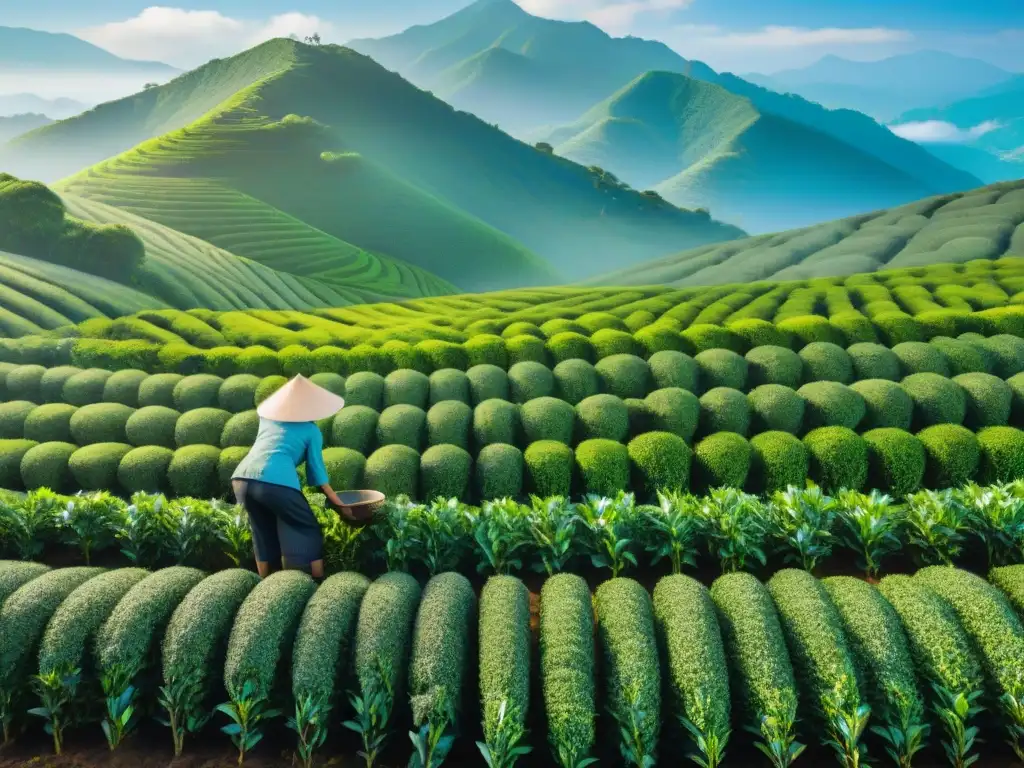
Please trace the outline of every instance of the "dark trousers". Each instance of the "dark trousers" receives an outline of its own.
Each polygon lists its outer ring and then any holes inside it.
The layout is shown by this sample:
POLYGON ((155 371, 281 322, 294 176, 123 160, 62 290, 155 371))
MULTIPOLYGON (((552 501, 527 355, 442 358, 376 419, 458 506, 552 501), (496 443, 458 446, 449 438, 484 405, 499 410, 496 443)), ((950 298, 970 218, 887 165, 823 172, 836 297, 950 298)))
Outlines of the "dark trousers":
POLYGON ((236 499, 248 515, 257 561, 280 565, 283 559, 290 567, 304 567, 323 558, 323 535, 319 524, 305 496, 296 489, 255 480, 235 479, 232 484, 236 499))

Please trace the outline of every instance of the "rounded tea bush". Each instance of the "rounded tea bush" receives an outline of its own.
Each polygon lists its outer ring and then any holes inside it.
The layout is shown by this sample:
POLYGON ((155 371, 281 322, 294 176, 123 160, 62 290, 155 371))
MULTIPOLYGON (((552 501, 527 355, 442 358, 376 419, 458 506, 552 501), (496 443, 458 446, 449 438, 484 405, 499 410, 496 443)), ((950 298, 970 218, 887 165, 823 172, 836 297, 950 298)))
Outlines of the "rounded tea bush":
POLYGON ((519 497, 522 493, 524 476, 524 454, 516 447, 508 444, 494 443, 482 448, 477 457, 475 467, 475 487, 478 497, 482 500, 519 497))
POLYGON ((360 371, 347 377, 344 398, 347 405, 362 405, 378 411, 382 410, 384 399, 385 381, 383 377, 376 373, 368 371, 360 371))
POLYGON ((1001 426, 992 426, 980 430, 976 435, 980 451, 980 460, 977 481, 983 484, 1007 483, 1024 478, 1024 432, 1013 427, 1001 426))
POLYGON ((638 355, 643 351, 629 332, 613 329, 603 329, 594 333, 590 338, 598 360, 618 354, 638 355))
POLYGON ((599 360, 595 367, 603 392, 622 398, 642 398, 650 391, 651 377, 650 367, 647 362, 635 355, 623 354, 618 354, 599 360))
POLYGON ((788 432, 776 431, 765 431, 753 437, 749 442, 752 450, 750 471, 747 484, 752 492, 766 494, 786 489, 790 486, 803 487, 809 472, 809 458, 807 449, 801 440, 788 432))
POLYGON ((628 444, 627 448, 632 470, 632 486, 642 499, 656 500, 658 490, 673 491, 683 491, 688 490, 692 452, 684 439, 675 434, 655 431, 639 435, 628 444))
POLYGON ((377 444, 381 446, 394 445, 404 445, 419 451, 426 442, 426 414, 422 408, 406 404, 389 406, 381 412, 377 425, 376 434, 377 444))
POLYGON ((777 330, 796 339, 796 347, 816 342, 827 342, 838 344, 843 343, 842 334, 830 323, 827 318, 815 315, 802 315, 788 318, 776 323, 777 330))
POLYGON ((224 425, 219 438, 219 444, 222 448, 235 447, 247 447, 252 446, 258 433, 259 425, 259 417, 255 409, 231 415, 224 425))
POLYGON ((19 400, 0 404, 0 439, 18 439, 24 436, 25 423, 29 416, 37 407, 33 402, 19 400))
POLYGON ((40 444, 34 440, 22 439, 0 439, 0 488, 11 490, 21 490, 23 486, 20 467, 24 455, 31 449, 40 444))
POLYGON ((853 363, 848 353, 840 346, 826 342, 815 342, 805 346, 800 350, 799 355, 803 364, 803 372, 804 380, 808 382, 829 381, 847 384, 853 380, 854 376, 853 363))
POLYGON ((900 361, 901 373, 904 377, 920 373, 933 373, 947 378, 950 374, 949 366, 944 355, 933 345, 923 342, 906 342, 893 346, 892 351, 900 361))
POLYGON ((624 322, 618 317, 608 312, 595 311, 582 315, 575 320, 576 324, 581 327, 588 333, 592 334, 600 330, 607 328, 615 329, 624 331, 628 329, 624 322))
POLYGON ((80 448, 71 455, 68 462, 68 467, 78 486, 83 490, 94 491, 116 489, 118 484, 118 472, 121 461, 132 449, 130 445, 119 443, 98 443, 80 448))
POLYGON ((747 373, 749 365, 745 359, 733 351, 722 349, 714 349, 702 352, 694 358, 699 368, 701 386, 706 390, 718 387, 728 387, 733 389, 744 390, 746 386, 747 373))
POLYGON ((509 339, 519 335, 531 335, 540 338, 546 338, 543 333, 540 327, 532 323, 522 321, 518 321, 510 324, 504 328, 501 335, 505 338, 509 339))
POLYGON ((1013 391, 1009 385, 1001 379, 986 373, 968 373, 955 376, 952 380, 962 388, 966 396, 966 413, 964 425, 975 430, 990 426, 1004 426, 1009 422, 1013 396, 1013 391))
POLYGON ((651 415, 647 407, 645 400, 634 398, 628 398, 623 401, 627 408, 629 416, 629 438, 634 437, 645 432, 651 431, 651 415))
POLYGON ((556 365, 552 372, 555 383, 555 396, 567 402, 571 405, 576 405, 587 398, 597 394, 601 391, 600 379, 594 366, 585 360, 567 360, 556 365))
POLYGON ((966 416, 967 398, 964 389, 954 381, 936 373, 919 373, 906 377, 900 384, 914 402, 914 424, 917 429, 939 424, 962 424, 966 416))
POLYGON ((760 346, 784 347, 789 343, 785 334, 777 329, 774 323, 759 318, 746 318, 728 323, 728 329, 743 340, 746 346, 752 350, 760 346))
POLYGON ((22 365, 7 373, 5 381, 5 387, 7 391, 7 400, 24 400, 39 404, 42 400, 40 388, 42 378, 45 374, 47 369, 40 365, 22 365))
MULTIPOLYGON (((218 461, 217 473, 220 485, 224 492, 230 496, 234 493, 231 484, 232 475, 237 468, 246 457, 249 451, 248 447, 237 446, 222 449, 218 461)), ((301 468, 300 470, 300 478, 303 477, 301 468)))
POLYGON ((795 393, 805 400, 804 426, 808 429, 814 429, 820 427, 844 427, 855 430, 867 412, 864 400, 859 393, 847 385, 832 381, 818 381, 804 385, 795 393))
POLYGON ((872 319, 880 336, 888 345, 893 346, 903 343, 910 343, 923 342, 925 338, 924 332, 919 323, 911 316, 902 312, 890 312, 875 315, 872 319))
POLYGON ((623 400, 611 394, 589 396, 575 407, 578 440, 597 439, 605 439, 622 442, 629 435, 629 410, 623 400))
POLYGON ((491 399, 480 404, 474 409, 473 418, 473 432, 476 445, 479 449, 493 443, 518 444, 521 428, 519 408, 512 403, 503 400, 491 399))
POLYGON ((628 488, 630 477, 630 462, 627 447, 618 442, 604 439, 595 439, 581 442, 575 450, 575 460, 582 491, 587 494, 594 494, 602 496, 613 496, 619 492, 628 488))
POLYGON ((531 335, 519 335, 507 341, 506 346, 508 354, 508 360, 510 365, 522 362, 537 362, 545 365, 549 364, 546 346, 546 342, 531 335))
POLYGON ((694 324, 682 331, 681 336, 691 345, 695 352, 699 353, 704 351, 721 349, 742 352, 746 351, 746 344, 743 339, 729 329, 713 324, 694 324))
POLYGON ((75 445, 62 442, 50 442, 40 444, 30 449, 23 455, 20 467, 22 483, 27 490, 46 488, 61 493, 71 490, 74 480, 68 467, 71 455, 79 448, 75 445))
POLYGON ((425 409, 429 398, 430 380, 426 375, 418 371, 407 369, 399 369, 388 374, 384 379, 384 399, 383 404, 385 408, 400 405, 407 405, 425 409))
POLYGON ((489 364, 480 364, 470 368, 466 373, 469 382, 471 399, 470 404, 475 406, 489 399, 509 400, 509 383, 506 371, 498 366, 489 364))
POLYGON ((976 372, 987 373, 987 360, 977 347, 966 341, 947 337, 935 337, 930 340, 930 344, 938 349, 946 359, 951 375, 957 375, 976 372))
POLYGON ((455 369, 442 369, 431 374, 429 378, 429 404, 433 406, 441 402, 450 401, 457 401, 467 404, 471 403, 470 381, 466 372, 455 369))
POLYGON ((694 453, 692 486, 701 492, 720 487, 732 487, 742 489, 746 483, 752 457, 752 450, 748 441, 739 434, 731 432, 722 432, 705 438, 697 444, 694 453))
POLYGON ((750 418, 751 431, 755 434, 767 431, 779 431, 794 434, 801 432, 806 405, 805 399, 788 386, 777 384, 764 384, 753 389, 747 396, 750 418))
POLYGON ((901 429, 891 428, 877 428, 864 433, 863 438, 868 446, 869 468, 868 483, 871 488, 879 489, 899 498, 912 493, 919 489, 925 472, 926 456, 924 445, 915 435, 901 429))
POLYGON ((323 449, 323 457, 332 488, 338 491, 361 489, 363 482, 366 460, 362 454, 349 448, 337 447, 323 449))
POLYGON ((162 406, 145 406, 131 413, 126 422, 124 431, 127 442, 135 446, 156 445, 171 448, 176 447, 175 434, 177 422, 181 415, 178 411, 162 406))
POLYGON ((753 387, 768 384, 782 385, 796 389, 803 381, 804 362, 796 352, 784 346, 766 345, 752 348, 745 356, 748 366, 748 382, 753 387))
POLYGON ((708 435, 720 432, 733 432, 745 436, 749 430, 751 414, 747 396, 737 390, 724 387, 717 387, 706 392, 700 399, 700 429, 702 434, 708 435))
POLYGON ((590 331, 575 321, 560 317, 549 320, 541 324, 540 328, 546 337, 550 339, 559 333, 568 332, 572 332, 584 335, 589 335, 590 331))
POLYGON ((159 406, 174 408, 174 400, 173 393, 177 385, 184 378, 181 374, 169 373, 161 373, 148 376, 139 386, 138 400, 140 408, 151 406, 159 406))
POLYGON ((173 396, 176 409, 183 413, 189 410, 208 407, 217 407, 219 392, 224 382, 223 378, 209 374, 197 374, 183 378, 174 388, 173 396))
POLYGON ((866 484, 868 473, 868 453, 866 441, 850 429, 842 426, 829 426, 813 430, 804 437, 804 444, 808 451, 809 459, 809 477, 829 494, 844 489, 859 490, 866 484))
POLYGON ((134 448, 124 454, 117 468, 117 479, 120 486, 128 493, 142 492, 157 493, 168 490, 167 473, 174 454, 170 448, 159 446, 143 446, 134 448))
POLYGON ((693 358, 681 351, 666 350, 654 353, 649 359, 648 363, 654 387, 658 389, 671 388, 680 388, 694 393, 698 391, 700 368, 693 358))
POLYGON ((418 497, 420 456, 417 451, 405 445, 387 445, 376 450, 366 461, 364 482, 368 489, 379 491, 389 498, 405 494, 413 499, 418 497))
POLYGON ((575 427, 575 409, 565 401, 550 397, 539 397, 523 404, 520 409, 520 413, 524 439, 528 443, 544 440, 554 440, 571 446, 575 427))
POLYGON ((594 345, 588 337, 582 334, 574 332, 561 332, 550 337, 547 342, 547 351, 554 363, 577 359, 592 362, 597 358, 594 345))
POLYGON ((168 482, 175 496, 186 496, 200 498, 209 498, 217 495, 220 490, 219 485, 218 460, 221 452, 219 448, 208 445, 193 445, 177 449, 168 467, 168 482))
POLYGON ((936 489, 960 487, 975 477, 980 461, 980 447, 976 436, 964 427, 952 424, 940 424, 920 431, 916 434, 923 446, 926 454, 925 487, 936 489))
POLYGON ((1004 335, 999 335, 978 341, 977 345, 985 353, 987 352, 991 360, 991 372, 1004 380, 1024 371, 1024 340, 1014 336, 1004 335))
POLYGON ((480 334, 469 339, 463 345, 467 355, 469 366, 474 367, 481 365, 490 365, 504 370, 508 364, 508 354, 505 340, 498 336, 486 334, 480 334))
POLYGON ((846 350, 853 367, 854 381, 869 379, 881 379, 896 382, 902 377, 902 371, 900 359, 892 350, 880 344, 867 342, 850 345, 846 350))
POLYGON ((111 371, 96 368, 92 368, 78 373, 70 377, 64 384, 62 398, 65 402, 78 406, 84 406, 102 402, 104 389, 109 378, 113 375, 111 371))
POLYGON ((668 387, 651 392, 644 401, 646 419, 651 430, 667 432, 677 435, 688 442, 692 440, 699 424, 701 411, 701 402, 693 392, 676 387, 668 387))
POLYGON ((465 370, 469 367, 469 359, 466 351, 460 344, 434 339, 429 339, 415 344, 416 349, 424 353, 433 370, 438 370, 446 368, 453 368, 465 370))
POLYGON ((256 402, 256 392, 261 382, 260 378, 251 374, 238 374, 226 378, 218 390, 217 406, 222 409, 231 413, 240 413, 255 408, 256 402))
POLYGON ((520 362, 512 366, 508 371, 511 401, 520 405, 536 398, 552 396, 556 387, 552 370, 537 362, 520 362))
POLYGON ((127 443, 126 427, 129 419, 136 412, 128 406, 115 403, 93 403, 79 408, 70 419, 70 429, 75 443, 82 446, 94 443, 112 442, 127 443))
POLYGON ((541 441, 532 444, 526 449, 523 455, 526 472, 526 487, 527 491, 540 497, 559 496, 568 497, 571 492, 574 462, 574 453, 567 445, 553 441, 541 441))
POLYGON ((1006 381, 1011 390, 1012 395, 1011 406, 1011 424, 1019 427, 1024 425, 1024 374, 1019 374, 1012 377, 1006 381))
POLYGON ((310 381, 320 387, 339 396, 344 397, 345 393, 345 379, 342 375, 332 372, 322 372, 316 373, 309 377, 310 381))
POLYGON ((455 400, 450 400, 437 403, 427 413, 427 441, 429 445, 451 444, 468 450, 471 446, 470 439, 473 420, 473 410, 466 403, 455 400))
POLYGON ((40 379, 39 384, 39 395, 41 403, 58 403, 63 401, 63 389, 66 381, 83 370, 75 366, 59 366, 47 369, 40 379))
POLYGON ((134 369, 123 369, 115 372, 107 380, 104 386, 102 398, 106 402, 120 403, 134 408, 139 406, 139 395, 142 384, 150 377, 145 371, 134 369))
POLYGON ((257 407, 260 405, 288 382, 287 378, 281 375, 271 375, 261 379, 254 395, 254 402, 257 407))
POLYGON ((342 410, 337 413, 332 422, 330 445, 336 447, 344 447, 352 449, 364 454, 369 454, 370 450, 375 443, 378 421, 380 416, 377 411, 369 407, 361 405, 351 405, 347 403, 342 410))
POLYGON ((640 347, 641 354, 648 356, 664 351, 677 351, 681 352, 687 348, 687 344, 678 331, 661 323, 642 328, 634 333, 634 339, 640 347))
POLYGON ((175 445, 180 448, 189 445, 220 445, 221 436, 231 416, 229 412, 215 408, 207 408, 203 407, 185 412, 177 421, 175 427, 175 445))
POLYGON ((864 429, 893 428, 909 430, 913 419, 914 403, 903 387, 896 383, 885 379, 866 379, 852 383, 849 388, 862 397, 865 405, 865 415, 859 426, 864 429))
POLYGON ((472 470, 472 460, 468 452, 462 448, 452 445, 436 445, 427 449, 420 458, 420 485, 423 499, 429 501, 440 498, 455 498, 466 499, 472 470))

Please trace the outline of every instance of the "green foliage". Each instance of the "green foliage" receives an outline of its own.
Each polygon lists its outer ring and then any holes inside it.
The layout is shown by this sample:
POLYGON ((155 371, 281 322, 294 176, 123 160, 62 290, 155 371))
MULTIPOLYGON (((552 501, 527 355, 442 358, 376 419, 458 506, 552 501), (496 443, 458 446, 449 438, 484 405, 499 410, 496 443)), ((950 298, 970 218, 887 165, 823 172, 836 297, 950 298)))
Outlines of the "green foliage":
POLYGON ((868 473, 868 450, 865 440, 849 429, 841 426, 831 426, 813 430, 804 437, 804 444, 807 449, 810 461, 810 478, 828 492, 844 489, 858 490, 866 484, 868 473))
POLYGON ((98 403, 103 399, 103 393, 107 382, 112 375, 112 371, 100 369, 89 369, 77 373, 65 382, 62 393, 64 401, 73 405, 82 406, 98 403))
POLYGON ((442 369, 431 374, 429 378, 429 402, 431 406, 447 401, 456 401, 467 404, 471 402, 471 389, 469 377, 465 372, 455 369, 442 369))
POLYGON ((575 405, 600 392, 601 384, 595 366, 584 360, 566 360, 556 365, 552 371, 555 382, 555 394, 558 398, 575 405))
MULTIPOLYGON (((237 447, 249 447, 253 445, 258 433, 260 419, 255 409, 232 414, 224 424, 219 439, 219 444, 222 448, 237 447)), ((225 412, 217 410, 218 414, 225 412)), ((220 420, 218 416, 214 421, 220 420)))
POLYGON ((598 360, 618 354, 626 354, 635 355, 641 352, 633 336, 627 332, 610 328, 606 328, 597 331, 589 338, 598 360))
POLYGON ((571 405, 556 398, 545 396, 529 400, 521 406, 520 413, 524 437, 527 443, 543 440, 554 440, 568 445, 572 443, 575 426, 575 411, 571 405))
POLYGON ((56 442, 40 444, 28 450, 21 459, 21 477, 24 487, 28 490, 47 488, 59 493, 69 490, 74 481, 67 463, 78 447, 70 443, 56 442))
MULTIPOLYGON (((416 348, 425 354, 433 370, 451 368, 465 370, 469 367, 469 361, 467 353, 460 345, 442 340, 428 339, 417 344, 416 348)), ((511 354, 511 343, 509 350, 511 354)))
POLYGON ((980 456, 978 471, 978 481, 984 483, 1009 482, 1024 478, 1024 432, 1013 427, 994 426, 981 429, 976 435, 980 456))
POLYGON ((791 486, 799 487, 804 484, 808 475, 809 465, 808 450, 800 439, 789 433, 780 431, 765 431, 753 437, 750 441, 752 451, 748 484, 754 492, 769 494, 783 490, 791 486))
POLYGON ((30 364, 32 365, 21 365, 7 373, 5 378, 6 400, 11 401, 21 400, 36 403, 42 402, 41 381, 47 369, 41 365, 30 364))
POLYGON ((728 329, 741 338, 751 350, 760 346, 783 347, 787 344, 787 338, 785 334, 777 329, 775 325, 768 321, 755 318, 747 318, 728 323, 728 329))
POLYGON ((174 392, 178 383, 182 381, 184 377, 175 373, 159 373, 148 376, 139 386, 138 399, 138 407, 143 408, 149 406, 162 406, 168 408, 175 408, 174 392))
POLYGON ((999 378, 986 373, 966 373, 954 377, 952 381, 962 388, 966 396, 966 415, 964 425, 974 430, 989 426, 1003 426, 1009 422, 1013 393, 1009 385, 999 378))
POLYGON ((637 356, 628 354, 616 354, 598 361, 595 367, 600 383, 602 391, 623 398, 642 398, 650 391, 651 379, 651 371, 647 362, 637 356))
POLYGON ((862 342, 849 346, 846 351, 852 363, 855 381, 875 379, 897 382, 903 377, 900 357, 894 352, 881 344, 866 342, 862 342))
POLYGON ((799 356, 803 364, 803 379, 808 382, 829 381, 847 384, 853 380, 854 376, 853 362, 845 350, 838 345, 826 342, 813 342, 803 347, 799 352, 799 356))
POLYGON ((844 384, 832 381, 817 381, 803 385, 796 393, 805 401, 804 426, 808 429, 815 429, 821 427, 844 427, 848 429, 855 429, 866 415, 866 403, 858 392, 844 384))
POLYGON ((401 405, 413 406, 422 410, 426 408, 429 397, 430 387, 430 381, 426 375, 418 371, 406 369, 401 369, 389 373, 384 380, 384 397, 383 404, 384 408, 401 405))
POLYGON ((349 448, 328 448, 323 451, 323 458, 331 486, 337 490, 353 490, 361 487, 365 472, 366 460, 362 454, 349 448))
POLYGON ((540 363, 530 361, 517 363, 508 370, 508 377, 511 401, 520 404, 539 398, 551 396, 555 389, 555 380, 551 370, 540 363))
POLYGON ((654 388, 658 389, 671 388, 678 388, 697 393, 700 368, 695 360, 681 351, 666 351, 655 352, 648 361, 654 388))
POLYGON ((364 481, 367 488, 379 491, 390 498, 404 494, 415 499, 418 495, 420 456, 416 450, 404 445, 388 445, 378 449, 368 457, 365 468, 364 481))
POLYGON ((812 315, 803 315, 801 316, 791 317, 776 323, 776 327, 783 333, 793 336, 800 342, 800 346, 817 342, 824 342, 836 344, 843 343, 839 333, 825 318, 812 315))
POLYGON ((594 616, 590 591, 584 579, 572 574, 558 574, 546 580, 541 591, 539 629, 541 681, 548 727, 548 737, 552 752, 561 768, 578 768, 593 750, 595 741, 596 702, 595 695, 594 616))
POLYGON ((60 366, 47 369, 40 379, 39 384, 39 395, 41 403, 60 403, 63 399, 63 390, 65 382, 73 376, 82 371, 77 366, 60 366))
POLYGON ((503 370, 508 366, 508 355, 505 340, 493 335, 481 334, 471 338, 464 344, 469 366, 476 367, 482 365, 496 366, 503 370))
POLYGON ((68 467, 78 487, 84 490, 107 490, 118 487, 119 466, 124 456, 132 450, 131 446, 120 443, 96 443, 76 450, 68 459, 68 467))
MULTIPOLYGON (((522 452, 514 446, 500 443, 494 443, 481 449, 476 459, 475 470, 475 487, 477 495, 484 500, 518 497, 522 493, 524 470, 524 457, 522 452)), ((571 450, 569 460, 571 472, 571 450)))
POLYGON ((892 346, 892 352, 899 360, 902 376, 907 377, 915 374, 926 373, 936 374, 943 377, 947 377, 951 374, 945 357, 935 346, 922 342, 906 342, 892 346))
POLYGON ((417 451, 421 450, 426 441, 427 433, 427 420, 426 413, 419 407, 412 405, 392 405, 381 412, 377 423, 376 434, 376 441, 379 446, 400 445, 407 446, 417 451))
POLYGON ((946 360, 952 375, 978 372, 983 373, 987 372, 986 358, 979 349, 966 341, 939 336, 931 339, 929 343, 934 346, 942 353, 946 360))
POLYGON ((82 406, 72 415, 69 424, 74 441, 79 445, 88 445, 92 443, 123 442, 127 440, 126 429, 128 421, 134 413, 133 409, 123 405, 114 403, 94 403, 96 404, 82 406))
MULTIPOLYGON (((70 425, 71 418, 77 410, 76 406, 60 403, 53 403, 32 408, 24 419, 22 432, 25 439, 40 442, 69 442, 73 439, 71 434, 70 425)), ((5 423, 4 432, 16 432, 15 424, 11 422, 9 430, 5 423)), ((21 433, 16 436, 21 438, 21 433)))
POLYGON ((988 573, 988 581, 1000 589, 1010 601, 1019 615, 1024 616, 1024 565, 1015 565, 994 568, 988 573))
POLYGON ((782 385, 794 389, 800 386, 804 379, 804 362, 798 354, 787 347, 774 345, 755 346, 744 356, 748 364, 748 383, 755 387, 767 384, 782 385))
POLYGON ((175 425, 175 444, 179 448, 191 445, 220 445, 222 434, 232 415, 227 411, 216 408, 203 407, 187 411, 178 418, 175 425))
POLYGON ((650 429, 675 434, 687 441, 691 441, 698 427, 701 410, 701 401, 690 391, 675 387, 667 387, 650 393, 643 402, 645 415, 649 422, 650 429))
POLYGON ((256 393, 260 385, 261 381, 258 377, 252 374, 236 374, 225 379, 219 387, 216 406, 231 413, 240 413, 254 409, 256 402, 256 393))
POLYGON ((350 404, 348 402, 333 418, 330 442, 332 446, 352 449, 368 455, 375 443, 379 416, 377 411, 367 406, 350 404))
POLYGON ((860 426, 869 429, 889 427, 907 430, 911 428, 914 412, 914 402, 901 385, 884 379, 866 379, 853 383, 849 388, 863 398, 866 410, 860 426))
POLYGON ((700 430, 702 434, 708 435, 720 432, 733 432, 745 437, 749 430, 751 414, 747 398, 742 392, 725 387, 716 387, 705 392, 700 399, 700 430))
POLYGON ((466 450, 454 445, 437 445, 427 449, 420 457, 420 484, 422 497, 426 500, 457 498, 463 499, 467 497, 472 470, 472 458, 466 450))
POLYGON ((446 400, 433 405, 427 413, 427 442, 431 445, 449 444, 466 449, 470 449, 470 436, 472 429, 473 411, 468 404, 457 400, 446 400))
POLYGON ((604 439, 592 439, 581 442, 575 449, 575 459, 577 472, 584 493, 611 496, 628 488, 630 477, 630 458, 626 446, 612 440, 604 439))
POLYGON ((28 417, 36 407, 34 403, 26 401, 14 401, 0 404, 0 439, 19 439, 24 436, 25 424, 28 417))
POLYGON ((219 393, 224 380, 220 377, 209 374, 198 374, 186 377, 177 383, 173 391, 173 396, 175 408, 183 413, 190 410, 200 408, 211 408, 217 406, 219 393))
POLYGON ((574 332, 562 332, 553 335, 547 341, 547 350, 555 364, 576 359, 592 362, 598 357, 591 339, 582 334, 574 332))
POLYGON ((176 496, 207 498, 217 495, 219 489, 218 462, 221 450, 213 446, 201 445, 193 445, 176 450, 167 470, 169 485, 176 496))
POLYGON ((48 572, 50 568, 44 564, 25 561, 0 560, 0 608, 7 598, 28 582, 48 572))
POLYGON ((727 387, 744 391, 747 378, 748 364, 745 358, 730 350, 724 349, 712 349, 699 353, 694 359, 700 370, 700 381, 702 389, 706 390, 718 387, 727 387))
POLYGON ((601 439, 623 441, 629 433, 629 409, 620 398, 610 394, 592 395, 578 403, 576 407, 576 427, 578 440, 601 439))
POLYGON ((129 415, 124 426, 124 435, 129 443, 136 446, 146 446, 153 445, 171 448, 177 447, 175 437, 177 423, 181 415, 179 412, 165 406, 147 406, 138 409, 129 415))
POLYGON ((655 499, 658 491, 686 491, 689 487, 690 469, 693 453, 684 440, 676 434, 655 431, 639 435, 628 444, 627 449, 632 475, 632 486, 640 497, 646 499, 655 499))
POLYGON ((747 396, 751 430, 754 434, 766 431, 778 431, 799 434, 803 424, 806 405, 805 399, 787 386, 779 384, 762 384, 751 391, 747 396))
POLYGON ((926 455, 925 486, 935 489, 942 489, 961 486, 973 478, 978 470, 981 452, 977 437, 963 426, 949 424, 941 424, 921 430, 917 436, 924 447, 926 455))
POLYGON ((473 417, 473 432, 476 445, 481 448, 492 443, 518 444, 521 431, 521 422, 519 408, 514 404, 503 400, 491 399, 479 404, 474 410, 473 417))
POLYGON ((480 598, 479 647, 480 691, 485 741, 489 744, 496 740, 500 710, 507 710, 524 723, 529 701, 530 645, 529 622, 529 594, 520 580, 508 576, 493 576, 485 585, 480 598))
POLYGON ((976 342, 982 351, 991 359, 991 373, 1003 379, 1007 379, 1019 373, 1024 371, 1024 346, 1021 339, 1015 336, 1003 335, 998 335, 976 342))
POLYGON ((921 441, 913 435, 900 429, 890 428, 879 428, 866 432, 862 436, 867 446, 869 466, 868 485, 899 498, 911 494, 919 488, 923 479, 926 465, 926 456, 925 449, 921 441))
POLYGON ((541 497, 561 496, 566 498, 570 494, 573 475, 574 457, 572 449, 561 443, 550 441, 540 441, 530 445, 523 454, 526 473, 526 487, 529 492, 541 497))
POLYGON ((940 424, 962 424, 966 415, 967 399, 964 389, 954 381, 934 373, 918 373, 907 377, 900 384, 914 402, 914 423, 917 429, 940 424))
POLYGON ((344 398, 347 406, 360 405, 379 411, 383 408, 385 384, 384 378, 378 374, 370 371, 360 371, 349 376, 346 380, 345 393, 344 398))
MULTIPOLYGON (((466 373, 470 386, 471 402, 474 406, 491 399, 508 400, 509 396, 509 385, 507 373, 503 368, 487 363, 474 365, 466 373)), ((556 376, 558 368, 555 368, 556 376)))
POLYGON ((694 450, 693 478, 691 484, 695 489, 704 490, 722 487, 741 488, 745 486, 752 459, 752 449, 746 439, 739 434, 728 432, 724 432, 708 436, 698 443, 694 450))
POLYGON ((21 472, 21 464, 25 455, 39 444, 33 440, 2 439, 0 443, 0 488, 11 490, 19 490, 24 488, 21 472))

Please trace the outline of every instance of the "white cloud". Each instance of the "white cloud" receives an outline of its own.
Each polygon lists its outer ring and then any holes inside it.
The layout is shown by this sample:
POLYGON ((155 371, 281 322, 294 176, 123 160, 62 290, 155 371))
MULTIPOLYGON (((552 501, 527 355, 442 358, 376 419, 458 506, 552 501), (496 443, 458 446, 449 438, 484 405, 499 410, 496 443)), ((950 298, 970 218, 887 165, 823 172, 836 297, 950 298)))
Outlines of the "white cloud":
POLYGON ((913 36, 907 31, 881 27, 867 28, 807 28, 780 26, 767 26, 759 30, 748 32, 734 32, 722 34, 713 34, 703 41, 707 43, 725 47, 745 48, 749 47, 772 48, 814 47, 828 47, 848 45, 863 45, 886 44, 910 41, 913 36))
POLYGON ((292 12, 260 20, 244 20, 226 16, 215 10, 187 10, 180 8, 152 6, 133 18, 76 31, 79 36, 120 56, 134 59, 157 60, 183 67, 192 67, 219 56, 231 55, 268 39, 296 34, 300 38, 318 31, 324 38, 333 32, 332 26, 315 16, 292 12))
POLYGON ((934 120, 929 121, 909 122, 889 126, 891 131, 901 137, 919 143, 966 143, 974 140, 1001 127, 1000 122, 992 120, 983 122, 966 130, 961 129, 949 122, 934 120))
POLYGON ((515 0, 523 9, 533 14, 550 18, 570 20, 586 20, 614 32, 628 32, 638 16, 653 13, 665 13, 684 9, 692 4, 693 0, 515 0))

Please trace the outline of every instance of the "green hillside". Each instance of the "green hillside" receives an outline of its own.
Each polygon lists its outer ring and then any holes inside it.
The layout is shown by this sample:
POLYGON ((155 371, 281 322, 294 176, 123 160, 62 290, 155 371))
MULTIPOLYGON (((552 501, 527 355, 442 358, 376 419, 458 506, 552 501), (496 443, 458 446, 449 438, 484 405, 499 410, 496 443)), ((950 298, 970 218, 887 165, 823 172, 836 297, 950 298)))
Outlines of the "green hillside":
POLYGON ((721 86, 736 95, 748 98, 760 112, 782 117, 827 134, 877 158, 914 178, 931 194, 960 191, 978 186, 982 181, 947 164, 914 143, 901 139, 866 115, 846 110, 830 110, 798 96, 780 94, 727 73, 718 73, 699 61, 688 61, 662 43, 632 37, 613 38, 589 23, 555 21, 531 16, 510 0, 481 0, 434 24, 411 28, 400 34, 376 40, 357 40, 348 44, 452 103, 527 138, 537 139, 537 131, 569 122, 648 71, 664 71, 680 73, 721 86), (512 55, 496 56, 498 48, 512 55))
POLYGON ((459 112, 354 51, 334 46, 315 47, 277 39, 242 56, 267 62, 278 52, 277 72, 243 89, 193 124, 152 140, 62 182, 61 190, 131 211, 280 270, 307 276, 336 276, 349 268, 333 254, 344 243, 420 266, 466 290, 546 283, 584 277, 630 260, 640 261, 687 247, 736 237, 738 230, 711 220, 706 213, 685 211, 607 180, 593 171, 521 143, 472 116, 459 112))
POLYGON ((0 116, 0 144, 39 127, 51 124, 53 121, 43 114, 27 113, 6 117, 0 116))
POLYGON ((682 206, 711 208, 717 216, 752 232, 776 231, 884 207, 928 195, 930 190, 899 170, 828 135, 757 109, 750 101, 712 84, 670 72, 649 72, 587 112, 579 121, 552 132, 547 140, 555 146, 555 152, 583 164, 604 166, 635 187, 655 190, 671 202, 682 206))
POLYGON ((998 259, 1004 257, 1024 257, 1024 180, 987 186, 964 194, 933 197, 908 205, 797 230, 753 237, 696 249, 589 280, 588 285, 659 285, 684 286, 715 285, 760 280, 799 280, 941 264, 998 259))

